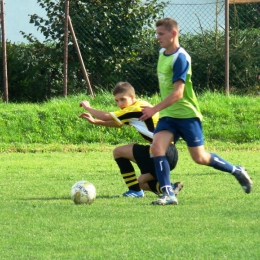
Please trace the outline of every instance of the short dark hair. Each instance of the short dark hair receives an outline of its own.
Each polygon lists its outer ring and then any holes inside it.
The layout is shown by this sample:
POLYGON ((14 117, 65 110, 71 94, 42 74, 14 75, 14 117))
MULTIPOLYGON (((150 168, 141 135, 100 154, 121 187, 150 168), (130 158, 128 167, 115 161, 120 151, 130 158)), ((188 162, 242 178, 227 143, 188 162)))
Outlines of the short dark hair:
POLYGON ((178 31, 179 33, 179 27, 177 21, 171 18, 165 18, 158 20, 156 23, 156 27, 163 26, 169 31, 173 30, 174 29, 178 31))
POLYGON ((127 82, 118 82, 115 87, 113 91, 113 94, 114 96, 120 93, 127 93, 131 95, 135 95, 135 90, 131 84, 127 82))

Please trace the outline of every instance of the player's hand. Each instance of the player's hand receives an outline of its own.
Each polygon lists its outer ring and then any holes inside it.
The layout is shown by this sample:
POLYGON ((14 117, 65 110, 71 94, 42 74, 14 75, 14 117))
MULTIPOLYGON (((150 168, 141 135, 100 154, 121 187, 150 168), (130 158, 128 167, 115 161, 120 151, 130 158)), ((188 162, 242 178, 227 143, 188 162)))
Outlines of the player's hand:
POLYGON ((79 106, 84 108, 85 109, 89 108, 90 106, 91 108, 89 101, 84 100, 86 101, 81 101, 79 105, 79 106))
POLYGON ((140 121, 144 121, 153 116, 156 112, 153 107, 145 106, 140 106, 144 109, 142 109, 142 114, 143 114, 139 119, 140 121))
POLYGON ((77 117, 85 119, 90 122, 90 123, 95 124, 95 119, 90 115, 92 114, 87 113, 83 113, 81 114, 77 117))

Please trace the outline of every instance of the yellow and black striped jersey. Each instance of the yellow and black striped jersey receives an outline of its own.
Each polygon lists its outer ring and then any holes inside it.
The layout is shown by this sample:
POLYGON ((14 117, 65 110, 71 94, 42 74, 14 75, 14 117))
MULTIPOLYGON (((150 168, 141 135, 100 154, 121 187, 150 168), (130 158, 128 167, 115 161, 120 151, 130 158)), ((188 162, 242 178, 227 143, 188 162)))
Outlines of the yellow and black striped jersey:
POLYGON ((159 118, 159 113, 156 113, 153 117, 148 119, 144 121, 140 121, 139 119, 142 115, 142 107, 140 106, 152 106, 151 104, 146 101, 142 100, 137 100, 134 104, 118 111, 113 112, 109 112, 115 121, 119 126, 126 125, 130 125, 134 127, 141 134, 144 139, 150 142, 152 142, 153 137, 153 133, 159 118))

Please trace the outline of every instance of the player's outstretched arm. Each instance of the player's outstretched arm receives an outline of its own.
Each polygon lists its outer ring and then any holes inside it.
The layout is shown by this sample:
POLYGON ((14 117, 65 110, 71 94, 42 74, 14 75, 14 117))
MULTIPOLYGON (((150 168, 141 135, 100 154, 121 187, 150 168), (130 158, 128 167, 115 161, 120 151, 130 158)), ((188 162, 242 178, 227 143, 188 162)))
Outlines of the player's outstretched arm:
POLYGON ((86 120, 92 124, 104 126, 109 127, 118 127, 116 128, 121 127, 117 124, 116 124, 114 120, 110 120, 104 121, 105 120, 96 119, 91 116, 91 114, 87 113, 83 113, 78 116, 80 118, 82 118, 86 120))
POLYGON ((86 101, 81 101, 79 105, 81 107, 82 107, 90 113, 95 117, 101 120, 106 121, 112 120, 112 116, 107 112, 100 110, 95 109, 91 107, 89 101, 84 100, 86 101))

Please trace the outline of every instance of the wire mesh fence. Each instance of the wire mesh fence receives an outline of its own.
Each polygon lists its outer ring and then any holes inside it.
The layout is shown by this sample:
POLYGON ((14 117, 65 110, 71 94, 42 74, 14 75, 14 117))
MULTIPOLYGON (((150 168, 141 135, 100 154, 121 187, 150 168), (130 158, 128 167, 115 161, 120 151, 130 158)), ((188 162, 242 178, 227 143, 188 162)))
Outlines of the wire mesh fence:
MULTIPOLYGON (((153 17, 147 18, 147 11, 154 12, 156 8, 150 9, 152 0, 134 13, 139 15, 130 17, 133 11, 132 1, 116 1, 111 12, 111 6, 96 2, 94 6, 88 2, 70 2, 70 14, 86 66, 89 73, 92 85, 98 88, 107 88, 119 81, 124 80, 131 82, 139 93, 147 94, 157 91, 156 63, 159 46, 155 38, 153 25, 155 20, 164 17, 171 17, 178 21, 180 28, 180 44, 188 51, 192 58, 193 76, 194 87, 198 91, 207 89, 215 91, 223 91, 225 83, 225 0, 196 0, 181 1, 173 0, 168 3, 159 7, 157 15, 153 17), (139 21, 140 17, 144 20, 139 21)), ((232 4, 230 8, 230 56, 231 72, 230 81, 231 89, 250 88, 257 85, 257 75, 260 69, 259 50, 259 30, 260 20, 258 4, 232 4), (245 60, 246 55, 248 60, 245 60)))
MULTIPOLYGON (((198 92, 207 90, 223 92, 225 87, 226 31, 226 0, 171 0, 167 2, 156 0, 84 0, 80 1, 73 0, 69 1, 69 15, 86 70, 94 92, 112 89, 118 81, 128 81, 134 86, 138 94, 149 95, 158 92, 158 85, 156 71, 158 52, 160 48, 155 36, 155 23, 159 18, 172 17, 179 23, 180 31, 180 44, 185 48, 192 58, 192 65, 194 89, 198 92)), ((10 92, 13 100, 27 100, 40 101, 57 95, 61 95, 62 89, 64 42, 65 4, 68 1, 60 0, 38 0, 39 5, 47 11, 46 19, 35 14, 31 15, 31 21, 46 38, 46 42, 41 44, 30 34, 26 36, 32 45, 28 46, 24 45, 18 46, 8 43, 9 56, 10 92)), ((259 94, 260 66, 260 0, 241 4, 229 4, 229 11, 229 82, 231 93, 246 93, 259 94)), ((87 85, 78 60, 77 50, 70 29, 68 43, 68 94, 86 91, 87 85)), ((229 0, 233 2, 238 0, 229 0)))

